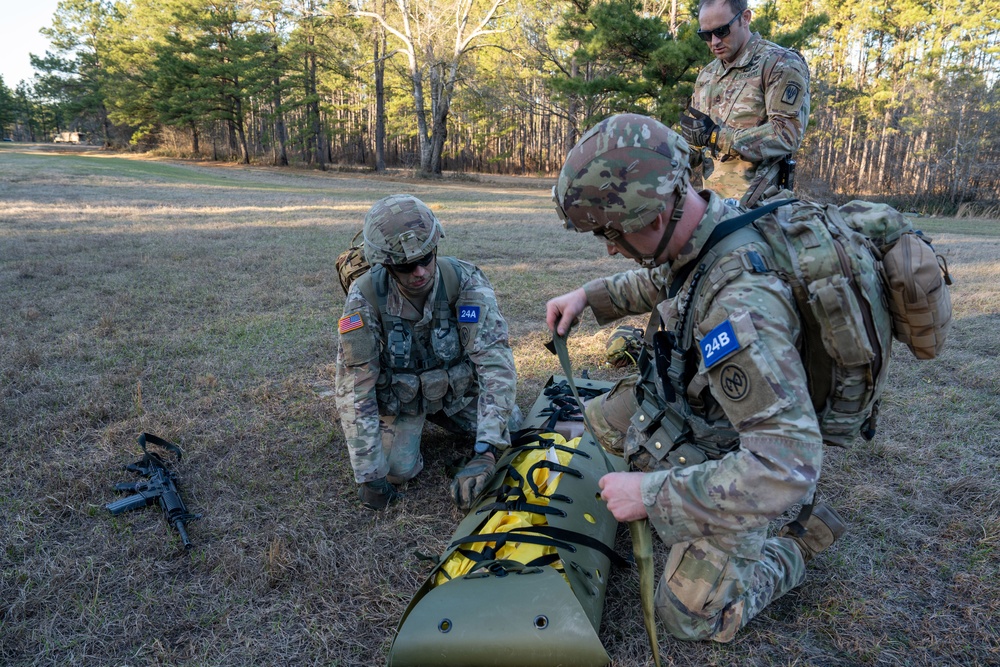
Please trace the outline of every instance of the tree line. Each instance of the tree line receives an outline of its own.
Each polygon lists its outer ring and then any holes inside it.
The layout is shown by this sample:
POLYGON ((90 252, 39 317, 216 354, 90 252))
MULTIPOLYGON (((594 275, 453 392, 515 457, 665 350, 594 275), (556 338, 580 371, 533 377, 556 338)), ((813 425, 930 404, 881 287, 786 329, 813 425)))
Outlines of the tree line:
MULTIPOLYGON (((636 111, 675 124, 691 93, 696 74, 713 56, 697 36, 697 0, 555 0, 553 4, 496 0, 61 0, 45 34, 52 49, 32 56, 35 78, 10 88, 0 78, 0 131, 18 141, 47 141, 57 132, 74 130, 105 146, 249 162, 371 168, 406 167, 432 176, 446 170, 530 174, 552 174, 584 128, 610 113, 636 111)), ((804 54, 811 69, 812 112, 804 146, 798 155, 799 181, 817 196, 886 196, 899 205, 942 211, 1000 212, 1000 0, 964 3, 959 0, 769 0, 755 5, 752 30, 804 54)))

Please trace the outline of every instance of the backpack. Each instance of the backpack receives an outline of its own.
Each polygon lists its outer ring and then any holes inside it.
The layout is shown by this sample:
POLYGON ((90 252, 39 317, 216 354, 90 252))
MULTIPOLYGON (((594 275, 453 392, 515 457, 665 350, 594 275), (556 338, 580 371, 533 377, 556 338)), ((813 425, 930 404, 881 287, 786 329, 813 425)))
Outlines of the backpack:
POLYGON ((358 238, 364 230, 359 230, 352 239, 351 246, 338 256, 335 263, 341 285, 345 295, 348 293, 350 286, 356 279, 370 270, 370 265, 365 258, 363 241, 358 244, 358 238))
MULTIPOLYGON (((945 260, 934 251, 931 240, 915 229, 903 215, 886 205, 852 202, 842 208, 784 199, 720 224, 691 268, 699 267, 687 296, 689 304, 703 302, 742 271, 775 272, 791 287, 803 327, 803 352, 810 391, 825 443, 847 446, 859 432, 867 439, 874 436, 879 400, 884 385, 892 337, 907 345, 918 359, 934 358, 942 349, 951 323, 951 305, 948 287, 952 282, 945 260), (773 257, 765 258, 753 250, 736 252, 755 240, 770 247, 773 257)), ((689 308, 679 330, 686 347, 692 343, 693 318, 689 308)), ((670 296, 675 295, 689 273, 674 277, 670 296)))

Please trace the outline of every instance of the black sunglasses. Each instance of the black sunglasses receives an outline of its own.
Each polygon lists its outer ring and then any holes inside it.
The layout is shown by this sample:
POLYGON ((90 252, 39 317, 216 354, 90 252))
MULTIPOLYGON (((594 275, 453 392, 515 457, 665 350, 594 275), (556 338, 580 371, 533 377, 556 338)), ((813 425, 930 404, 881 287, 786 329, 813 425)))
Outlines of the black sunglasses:
POLYGON ((706 42, 710 42, 713 35, 721 40, 725 38, 729 35, 731 30, 730 27, 736 20, 742 16, 742 12, 735 15, 728 23, 724 25, 711 30, 700 30, 696 32, 699 38, 706 42))
POLYGON ((388 267, 395 273, 406 274, 412 274, 417 267, 427 267, 434 259, 436 255, 432 252, 420 259, 409 263, 392 265, 388 267))

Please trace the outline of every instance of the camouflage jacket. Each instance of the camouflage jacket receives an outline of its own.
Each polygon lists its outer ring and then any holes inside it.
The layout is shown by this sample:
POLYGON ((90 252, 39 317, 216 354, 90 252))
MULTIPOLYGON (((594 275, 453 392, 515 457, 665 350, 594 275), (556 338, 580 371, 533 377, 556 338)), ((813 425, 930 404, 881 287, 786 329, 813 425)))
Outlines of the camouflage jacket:
MULTIPOLYGON (((714 461, 651 472, 643 477, 642 493, 651 521, 667 545, 710 535, 729 545, 735 555, 755 559, 760 557, 764 537, 761 531, 748 535, 746 531, 763 526, 796 503, 811 498, 820 473, 824 446, 808 390, 806 371, 797 348, 802 330, 790 287, 774 274, 743 271, 701 302, 693 304, 696 372, 687 385, 687 400, 703 406, 700 416, 719 429, 735 429, 739 437, 739 448, 714 461), (703 359, 701 345, 705 339, 723 341, 719 364, 703 359)), ((651 312, 661 288, 668 288, 673 275, 695 259, 717 223, 739 214, 713 193, 702 192, 710 205, 689 243, 672 263, 651 269, 632 270, 585 284, 588 301, 599 323, 605 324, 626 315, 651 312)), ((682 314, 690 276, 675 298, 662 301, 657 307, 665 328, 670 330, 682 314)), ((753 250, 769 255, 766 244, 753 244, 753 250)))
MULTIPOLYGON (((362 292, 359 279, 352 285, 345 303, 344 318, 358 317, 345 326, 345 319, 341 321, 336 370, 336 402, 357 483, 380 479, 387 474, 388 464, 382 448, 379 414, 390 404, 390 373, 385 360, 387 334, 383 327, 377 304, 370 303, 362 292)), ((459 333, 454 342, 461 345, 454 363, 471 368, 472 376, 467 387, 458 391, 453 381, 442 401, 443 412, 451 415, 477 400, 477 439, 505 450, 509 443, 503 436, 509 416, 515 405, 516 376, 512 352, 509 346, 507 324, 499 310, 492 286, 484 274, 471 263, 458 261, 460 292, 456 304, 476 307, 476 323, 466 316, 458 317, 459 333)), ((426 349, 432 349, 434 295, 443 279, 439 267, 420 320, 406 317, 413 309, 399 291, 394 280, 389 279, 386 306, 389 315, 407 320, 418 343, 426 349)))
POLYGON ((727 65, 717 58, 702 70, 697 79, 691 105, 721 124, 715 158, 703 164, 704 186, 726 197, 741 198, 761 168, 761 172, 781 158, 796 151, 801 144, 807 124, 810 107, 809 74, 807 64, 798 53, 763 39, 755 32, 732 63, 727 65))

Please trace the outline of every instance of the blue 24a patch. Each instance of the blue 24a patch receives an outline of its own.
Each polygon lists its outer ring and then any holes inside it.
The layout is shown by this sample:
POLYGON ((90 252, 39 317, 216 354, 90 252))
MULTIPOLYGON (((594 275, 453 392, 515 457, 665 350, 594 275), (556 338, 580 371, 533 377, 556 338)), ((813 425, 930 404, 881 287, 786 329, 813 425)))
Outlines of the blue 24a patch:
POLYGON ((480 315, 480 306, 459 306, 459 314, 458 318, 459 322, 468 323, 475 323, 479 321, 480 315))
POLYGON ((702 340, 700 346, 706 370, 738 350, 742 347, 736 336, 730 321, 726 320, 709 332, 702 340))

